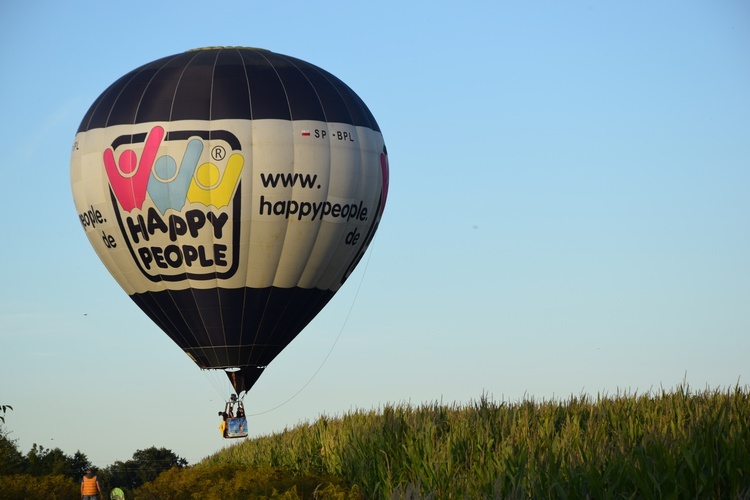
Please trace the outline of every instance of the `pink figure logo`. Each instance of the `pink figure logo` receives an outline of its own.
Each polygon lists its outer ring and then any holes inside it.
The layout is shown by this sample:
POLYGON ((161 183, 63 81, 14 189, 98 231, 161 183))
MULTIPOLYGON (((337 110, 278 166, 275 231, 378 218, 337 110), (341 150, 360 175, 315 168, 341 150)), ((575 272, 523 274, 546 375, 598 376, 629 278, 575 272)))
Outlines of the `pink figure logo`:
POLYGON ((142 208, 146 195, 147 186, 159 147, 165 135, 164 129, 157 125, 149 133, 146 139, 142 155, 139 162, 135 151, 128 149, 121 153, 119 159, 115 162, 114 151, 111 147, 104 151, 103 158, 106 172, 115 195, 126 212, 130 212, 135 208, 142 208))

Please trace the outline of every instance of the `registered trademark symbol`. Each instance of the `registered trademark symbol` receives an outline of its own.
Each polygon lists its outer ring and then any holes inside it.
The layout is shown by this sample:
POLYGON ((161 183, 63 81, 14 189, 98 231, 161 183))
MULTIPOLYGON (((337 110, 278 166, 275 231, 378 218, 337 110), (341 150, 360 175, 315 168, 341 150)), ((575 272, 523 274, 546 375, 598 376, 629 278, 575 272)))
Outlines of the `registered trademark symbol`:
POLYGON ((214 160, 222 160, 224 159, 226 155, 226 151, 224 147, 222 146, 216 146, 212 148, 211 155, 214 160))

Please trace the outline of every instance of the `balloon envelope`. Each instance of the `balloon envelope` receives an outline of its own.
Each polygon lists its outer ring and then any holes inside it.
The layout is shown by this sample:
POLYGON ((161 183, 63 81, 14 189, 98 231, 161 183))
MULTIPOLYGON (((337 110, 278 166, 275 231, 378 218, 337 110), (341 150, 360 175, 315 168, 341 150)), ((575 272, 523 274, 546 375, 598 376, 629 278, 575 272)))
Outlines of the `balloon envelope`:
POLYGON ((238 393, 249 389, 269 363, 281 352, 330 300, 360 260, 377 229, 385 204, 388 185, 388 160, 383 138, 375 119, 361 99, 335 76, 302 60, 260 49, 242 48, 211 48, 185 52, 154 61, 126 74, 101 94, 85 115, 76 134, 71 157, 71 184, 80 222, 99 258, 134 302, 202 368, 239 368, 228 373, 238 393))

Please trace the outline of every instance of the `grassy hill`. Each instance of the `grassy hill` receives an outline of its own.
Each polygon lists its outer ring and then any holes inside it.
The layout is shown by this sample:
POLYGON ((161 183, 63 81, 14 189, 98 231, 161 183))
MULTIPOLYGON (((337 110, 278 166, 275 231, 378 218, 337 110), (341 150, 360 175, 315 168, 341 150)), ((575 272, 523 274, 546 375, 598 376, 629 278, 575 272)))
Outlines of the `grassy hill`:
POLYGON ((357 411, 338 417, 327 417, 275 434, 248 440, 209 457, 191 468, 170 471, 137 491, 136 498, 182 498, 186 491, 203 492, 201 498, 370 498, 600 498, 623 497, 650 498, 750 498, 750 393, 746 387, 695 392, 683 385, 670 392, 592 398, 581 396, 562 401, 495 402, 485 397, 466 406, 433 404, 419 406, 389 405, 375 411, 357 411))

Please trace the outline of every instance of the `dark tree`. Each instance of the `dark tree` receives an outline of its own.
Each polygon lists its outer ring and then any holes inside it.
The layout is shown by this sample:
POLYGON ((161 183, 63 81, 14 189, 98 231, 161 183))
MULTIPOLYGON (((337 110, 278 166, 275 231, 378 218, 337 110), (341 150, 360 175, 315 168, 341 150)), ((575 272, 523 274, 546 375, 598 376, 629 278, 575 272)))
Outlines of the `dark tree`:
POLYGON ((103 477, 106 477, 107 483, 112 486, 119 486, 134 489, 157 478, 161 473, 174 467, 181 468, 189 465, 186 459, 179 457, 173 452, 165 448, 150 447, 146 449, 135 451, 132 459, 125 462, 117 461, 105 470, 103 477))
POLYGON ((111 487, 117 487, 126 488, 131 490, 140 485, 138 479, 136 466, 132 460, 124 462, 118 460, 102 471, 101 475, 104 481, 111 487))
POLYGON ((8 434, 4 429, 0 428, 0 476, 18 474, 23 473, 26 467, 25 458, 18 448, 15 440, 11 440, 8 436, 8 434))
POLYGON ((78 451, 71 457, 67 455, 59 448, 49 449, 34 443, 26 458, 26 473, 36 476, 55 475, 63 475, 72 479, 78 480, 87 466, 91 465, 85 454, 78 451))
POLYGON ((76 451, 72 457, 68 457, 68 465, 71 471, 71 477, 78 481, 82 476, 87 468, 92 466, 86 455, 80 451, 76 451))

